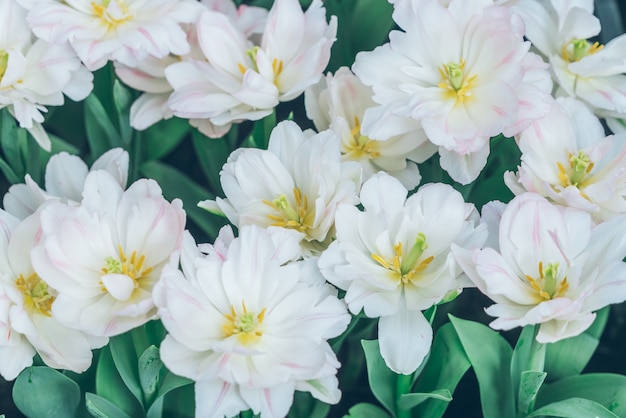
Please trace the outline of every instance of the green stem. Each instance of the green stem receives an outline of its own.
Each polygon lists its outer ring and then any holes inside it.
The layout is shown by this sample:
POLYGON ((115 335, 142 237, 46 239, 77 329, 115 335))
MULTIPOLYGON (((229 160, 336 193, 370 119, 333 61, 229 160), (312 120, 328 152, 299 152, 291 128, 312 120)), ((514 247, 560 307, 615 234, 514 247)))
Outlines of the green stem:
POLYGON ((252 410, 245 410, 247 411, 243 411, 239 413, 240 418, 253 418, 254 416, 252 410))
POLYGON ((411 418, 411 411, 409 410, 401 409, 398 404, 399 399, 403 394, 410 393, 413 382, 413 374, 406 375, 402 374, 397 375, 396 388, 396 418, 411 418))

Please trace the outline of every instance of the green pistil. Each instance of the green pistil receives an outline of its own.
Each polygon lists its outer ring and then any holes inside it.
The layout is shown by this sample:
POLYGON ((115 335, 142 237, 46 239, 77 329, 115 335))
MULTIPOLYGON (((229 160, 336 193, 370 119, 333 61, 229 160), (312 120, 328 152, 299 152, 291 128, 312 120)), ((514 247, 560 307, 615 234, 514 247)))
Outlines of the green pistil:
POLYGON ((584 57, 587 53, 589 49, 589 42, 584 39, 576 39, 571 42, 573 48, 573 52, 572 57, 574 61, 578 61, 584 57))
POLYGON ((107 257, 105 260, 106 264, 105 268, 107 271, 107 273, 117 274, 122 273, 122 263, 118 260, 117 260, 112 257, 107 257))
POLYGON ((579 150, 577 155, 573 155, 570 159, 570 164, 572 171, 570 177, 572 185, 577 185, 581 183, 585 176, 588 172, 591 161, 588 155, 586 155, 583 151, 579 150))
POLYGON ((445 65, 448 71, 450 85, 454 88, 455 92, 461 89, 463 82, 463 66, 460 64, 453 63, 449 63, 445 65))
POLYGON ((300 219, 298 213, 292 206, 287 199, 285 195, 281 195, 272 201, 275 206, 279 208, 289 220, 298 221, 299 223, 300 219))
POLYGON ((558 274, 559 263, 549 263, 545 271, 544 282, 544 287, 545 292, 549 294, 552 299, 556 291, 557 278, 558 274))
POLYGON ((254 331, 257 325, 255 316, 251 313, 245 313, 237 318, 235 323, 235 327, 241 332, 246 333, 254 331))
POLYGON ((257 53, 260 48, 257 46, 253 46, 255 47, 250 48, 246 51, 246 55, 249 57, 253 64, 255 72, 259 72, 256 60, 257 53))
POLYGON ((403 257, 401 265, 401 273, 404 275, 414 269, 415 265, 423 253, 428 247, 425 235, 420 232, 417 237, 415 242, 406 256, 407 257, 403 257))

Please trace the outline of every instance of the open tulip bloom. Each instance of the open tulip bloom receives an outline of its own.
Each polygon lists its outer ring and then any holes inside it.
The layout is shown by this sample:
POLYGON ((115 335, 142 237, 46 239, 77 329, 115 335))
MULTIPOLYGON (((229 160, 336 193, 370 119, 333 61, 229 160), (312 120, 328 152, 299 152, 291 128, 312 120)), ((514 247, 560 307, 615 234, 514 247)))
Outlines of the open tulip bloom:
POLYGON ((618 0, 121 0, 0 0, 0 344, 0 397, 0 417, 215 418, 446 418, 626 417, 626 307, 626 34, 626 2, 618 0))

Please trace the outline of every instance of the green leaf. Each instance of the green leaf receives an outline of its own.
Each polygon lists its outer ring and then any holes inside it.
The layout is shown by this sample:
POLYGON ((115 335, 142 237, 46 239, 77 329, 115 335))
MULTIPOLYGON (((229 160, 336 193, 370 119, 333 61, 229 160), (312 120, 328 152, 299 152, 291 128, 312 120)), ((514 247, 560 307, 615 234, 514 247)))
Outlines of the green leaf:
POLYGON ((373 394, 380 403, 394 416, 395 400, 395 390, 397 375, 388 368, 380 354, 379 344, 378 340, 362 340, 361 344, 365 353, 369 385, 373 394))
POLYGON ((538 326, 532 325, 528 325, 522 329, 512 356, 511 363, 511 376, 513 388, 513 393, 517 395, 517 410, 526 413, 531 411, 536 396, 547 375, 544 371, 546 345, 538 342, 535 339, 538 326))
POLYGON ((145 176, 155 179, 162 187, 164 196, 168 199, 180 198, 183 202, 184 207, 187 214, 203 231, 211 237, 216 237, 219 229, 224 223, 224 218, 211 214, 203 209, 198 207, 197 203, 203 200, 215 198, 212 194, 197 184, 184 174, 173 167, 157 161, 151 161, 141 165, 141 171, 145 176))
POLYGON ((515 417, 515 408, 513 390, 511 381, 510 366, 512 355, 512 348, 501 335, 484 325, 476 322, 460 319, 450 315, 450 319, 458 335, 464 350, 471 363, 477 378, 480 392, 482 411, 485 418, 515 417))
POLYGON ((252 131, 251 133, 242 146, 263 149, 267 149, 269 139, 271 132, 276 125, 276 113, 274 109, 269 115, 262 119, 254 122, 252 131))
POLYGON ((96 380, 95 382, 96 392, 98 396, 107 400, 115 405, 127 414, 131 416, 141 416, 143 412, 140 402, 137 398, 127 387, 117 370, 111 354, 110 346, 106 346, 101 350, 96 371, 96 380))
POLYGON ((183 139, 189 134, 191 127, 187 120, 174 117, 167 120, 160 121, 142 132, 141 138, 144 143, 142 148, 144 151, 144 160, 153 160, 160 159, 167 155, 180 144, 183 139))
POLYGON ((163 396, 177 388, 193 384, 194 382, 187 378, 176 375, 168 371, 163 378, 160 386, 158 391, 157 398, 163 397, 163 396))
POLYGON ((350 408, 347 415, 342 418, 389 418, 390 416, 387 412, 375 405, 367 403, 359 403, 350 408))
POLYGON ((130 90, 123 85, 118 79, 115 79, 113 83, 113 101, 117 114, 119 130, 124 144, 129 144, 133 135, 133 129, 130 125, 130 108, 132 103, 133 97, 130 90))
POLYGON ((92 393, 86 393, 85 398, 87 409, 91 415, 97 418, 131 418, 131 416, 127 414, 113 403, 104 398, 92 393))
POLYGON ((591 417, 598 418, 620 418, 599 403, 587 399, 579 398, 571 398, 566 400, 549 404, 535 411, 527 416, 527 418, 545 416, 571 418, 587 418, 591 417))
POLYGON ((528 412, 530 408, 533 404, 538 392, 540 389, 547 375, 547 372, 529 371, 523 371, 521 375, 517 406, 519 411, 528 412))
MULTIPOLYGON (((452 325, 448 323, 438 329, 435 335, 428 360, 416 383, 415 391, 421 393, 432 393, 446 388, 452 394, 460 380, 470 367, 470 362, 452 325)), ((434 398, 426 400, 417 406, 415 416, 437 418, 443 415, 449 404, 434 398)))
POLYGON ((619 416, 626 417, 626 376, 617 374, 605 373, 591 373, 589 374, 576 375, 565 378, 553 383, 544 385, 538 394, 536 402, 537 407, 564 400, 577 397, 584 398, 594 401, 602 405, 619 416))
POLYGON ((609 312, 609 306, 597 312, 597 316, 592 326, 583 333, 577 336, 565 339, 555 343, 547 344, 546 351, 545 369, 548 373, 548 382, 556 381, 569 376, 580 374, 591 358, 599 343, 599 339, 606 324, 609 312))
POLYGON ((216 195, 223 193, 221 187, 219 173, 226 161, 232 150, 230 148, 228 138, 219 138, 215 139, 207 137, 195 130, 192 135, 193 146, 197 157, 200 162, 203 172, 209 184, 210 190, 216 195))
POLYGON ((84 101, 85 117, 85 125, 88 143, 94 158, 102 154, 112 148, 124 145, 119 133, 102 104, 93 93, 84 101))
POLYGON ((26 141, 26 137, 22 129, 18 128, 16 121, 10 114, 7 109, 2 109, 1 114, 0 137, 0 145, 6 158, 3 162, 0 168, 10 182, 14 184, 22 181, 26 172, 26 168, 24 165, 23 157, 20 151, 22 142, 26 141))
POLYGON ((109 345, 114 364, 118 372, 124 383, 140 403, 143 403, 143 398, 138 369, 138 360, 132 336, 129 332, 111 338, 109 345))
POLYGON ((74 417, 80 401, 80 388, 76 382, 59 372, 51 368, 43 366, 36 366, 24 369, 17 378, 14 384, 12 394, 14 403, 21 412, 30 418, 69 417, 74 417))
POLYGON ((144 394, 147 399, 151 399, 156 394, 160 380, 163 369, 164 371, 163 363, 160 358, 159 353, 159 349, 155 346, 151 344, 140 357, 138 361, 138 368, 140 384, 144 394))
POLYGON ((330 409, 330 405, 313 398, 309 392, 296 391, 294 395, 294 401, 287 417, 290 418, 299 418, 303 417, 312 418, 326 418, 330 409))
POLYGON ((429 399, 433 399, 448 402, 452 401, 452 395, 448 389, 442 389, 427 393, 410 393, 401 395, 398 401, 398 406, 402 409, 409 410, 421 404, 429 399))

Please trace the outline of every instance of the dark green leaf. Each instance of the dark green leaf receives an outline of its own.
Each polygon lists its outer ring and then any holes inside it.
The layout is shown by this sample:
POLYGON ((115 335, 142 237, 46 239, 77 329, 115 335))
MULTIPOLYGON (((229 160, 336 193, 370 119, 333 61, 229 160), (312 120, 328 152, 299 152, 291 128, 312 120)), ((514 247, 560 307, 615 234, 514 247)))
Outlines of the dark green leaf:
POLYGON ((176 375, 170 372, 167 372, 164 377, 158 391, 157 398, 161 397, 165 395, 171 391, 180 387, 193 384, 193 381, 187 378, 176 375))
POLYGON ((538 394, 536 404, 537 407, 564 400, 578 397, 592 400, 602 405, 619 416, 626 417, 626 376, 622 375, 606 373, 593 373, 589 374, 576 375, 565 378, 553 383, 544 385, 538 394))
POLYGON ((222 193, 219 174, 221 170, 232 150, 230 148, 226 138, 219 138, 215 139, 207 137, 195 130, 192 134, 194 151, 201 164, 202 169, 208 182, 210 190, 216 195, 221 195, 222 193))
POLYGON ((90 148, 94 158, 102 154, 112 148, 124 145, 119 133, 102 104, 98 99, 95 94, 91 94, 84 102, 85 116, 85 124, 87 137, 90 148))
POLYGON ((138 361, 138 366, 139 378, 142 390, 147 399, 151 399, 156 393, 163 369, 164 370, 162 362, 159 355, 159 349, 153 345, 148 347, 140 357, 138 361))
POLYGON ((599 339, 608 319, 609 306, 597 312, 597 317, 593 324, 590 328, 580 335, 547 345, 546 352, 545 370, 548 372, 548 382, 552 382, 570 376, 580 374, 591 358, 599 343, 599 339))
POLYGON ((591 417, 598 418, 620 418, 599 403, 587 399, 579 398, 571 398, 566 400, 549 404, 535 411, 527 416, 527 418, 546 416, 554 417, 575 418, 587 418, 591 417))
POLYGON ((211 214, 205 210, 198 207, 197 203, 203 200, 215 198, 213 195, 190 179, 183 173, 172 167, 157 161, 153 161, 142 164, 141 171, 147 177, 155 179, 162 187, 164 196, 168 199, 180 198, 183 202, 186 213, 201 229, 211 237, 216 237, 219 229, 224 223, 223 218, 211 214))
POLYGON ((106 399, 92 393, 86 393, 85 397, 87 409, 91 415, 97 418, 131 418, 131 416, 127 414, 113 403, 106 399))
POLYGON ((7 178, 12 183, 18 183, 22 181, 26 171, 24 164, 23 157, 20 151, 22 142, 26 141, 26 136, 23 129, 19 128, 14 118, 10 114, 7 109, 1 109, 0 144, 6 159, 3 165, 2 170, 7 178))
POLYGON ((331 406, 312 397, 310 393, 306 392, 296 391, 294 395, 294 400, 288 415, 288 418, 299 418, 303 417, 312 418, 325 418, 331 406))
POLYGON ((109 345, 114 364, 120 376, 125 384, 139 402, 143 404, 143 398, 138 369, 138 360, 132 336, 129 332, 111 338, 109 345))
POLYGON ((13 400, 18 409, 29 418, 70 417, 74 416, 80 402, 80 388, 76 382, 59 372, 51 368, 43 366, 25 368, 17 378, 13 387, 13 400))
POLYGON ((349 409, 348 414, 342 418, 388 418, 391 416, 382 409, 372 404, 364 403, 359 403, 349 409))
POLYGON ((398 401, 398 405, 401 409, 408 410, 413 408, 421 404, 427 400, 432 399, 446 402, 450 402, 452 399, 452 395, 448 389, 442 389, 427 393, 409 393, 401 395, 398 401))
POLYGON ((144 155, 144 160, 160 159, 170 153, 173 149, 177 147, 190 131, 191 127, 186 119, 172 118, 170 119, 161 121, 142 132, 143 149, 144 155))
POLYGON ((367 367, 368 381, 373 394, 390 413, 394 416, 395 402, 395 391, 397 375, 388 368, 380 354, 379 344, 378 340, 362 340, 361 344, 365 353, 367 367))
POLYGON ((96 371, 96 392, 99 397, 106 399, 131 416, 141 416, 143 412, 140 402, 137 398, 127 387, 117 370, 111 354, 110 347, 106 345, 101 351, 96 371))
POLYGON ((492 418, 511 417, 515 416, 515 408, 513 391, 510 372, 510 366, 512 355, 512 348, 501 335, 484 325, 476 322, 460 319, 450 315, 450 319, 463 346, 465 352, 472 365, 478 381, 481 398, 482 411, 485 418, 492 418))
MULTIPOLYGON (((470 367, 470 363, 464 351, 461 343, 452 325, 448 322, 436 332, 428 360, 416 383, 416 392, 423 393, 431 393, 445 388, 452 394, 460 380, 470 367)), ((442 417, 449 403, 436 399, 427 399, 417 407, 415 416, 434 418, 442 417)))

